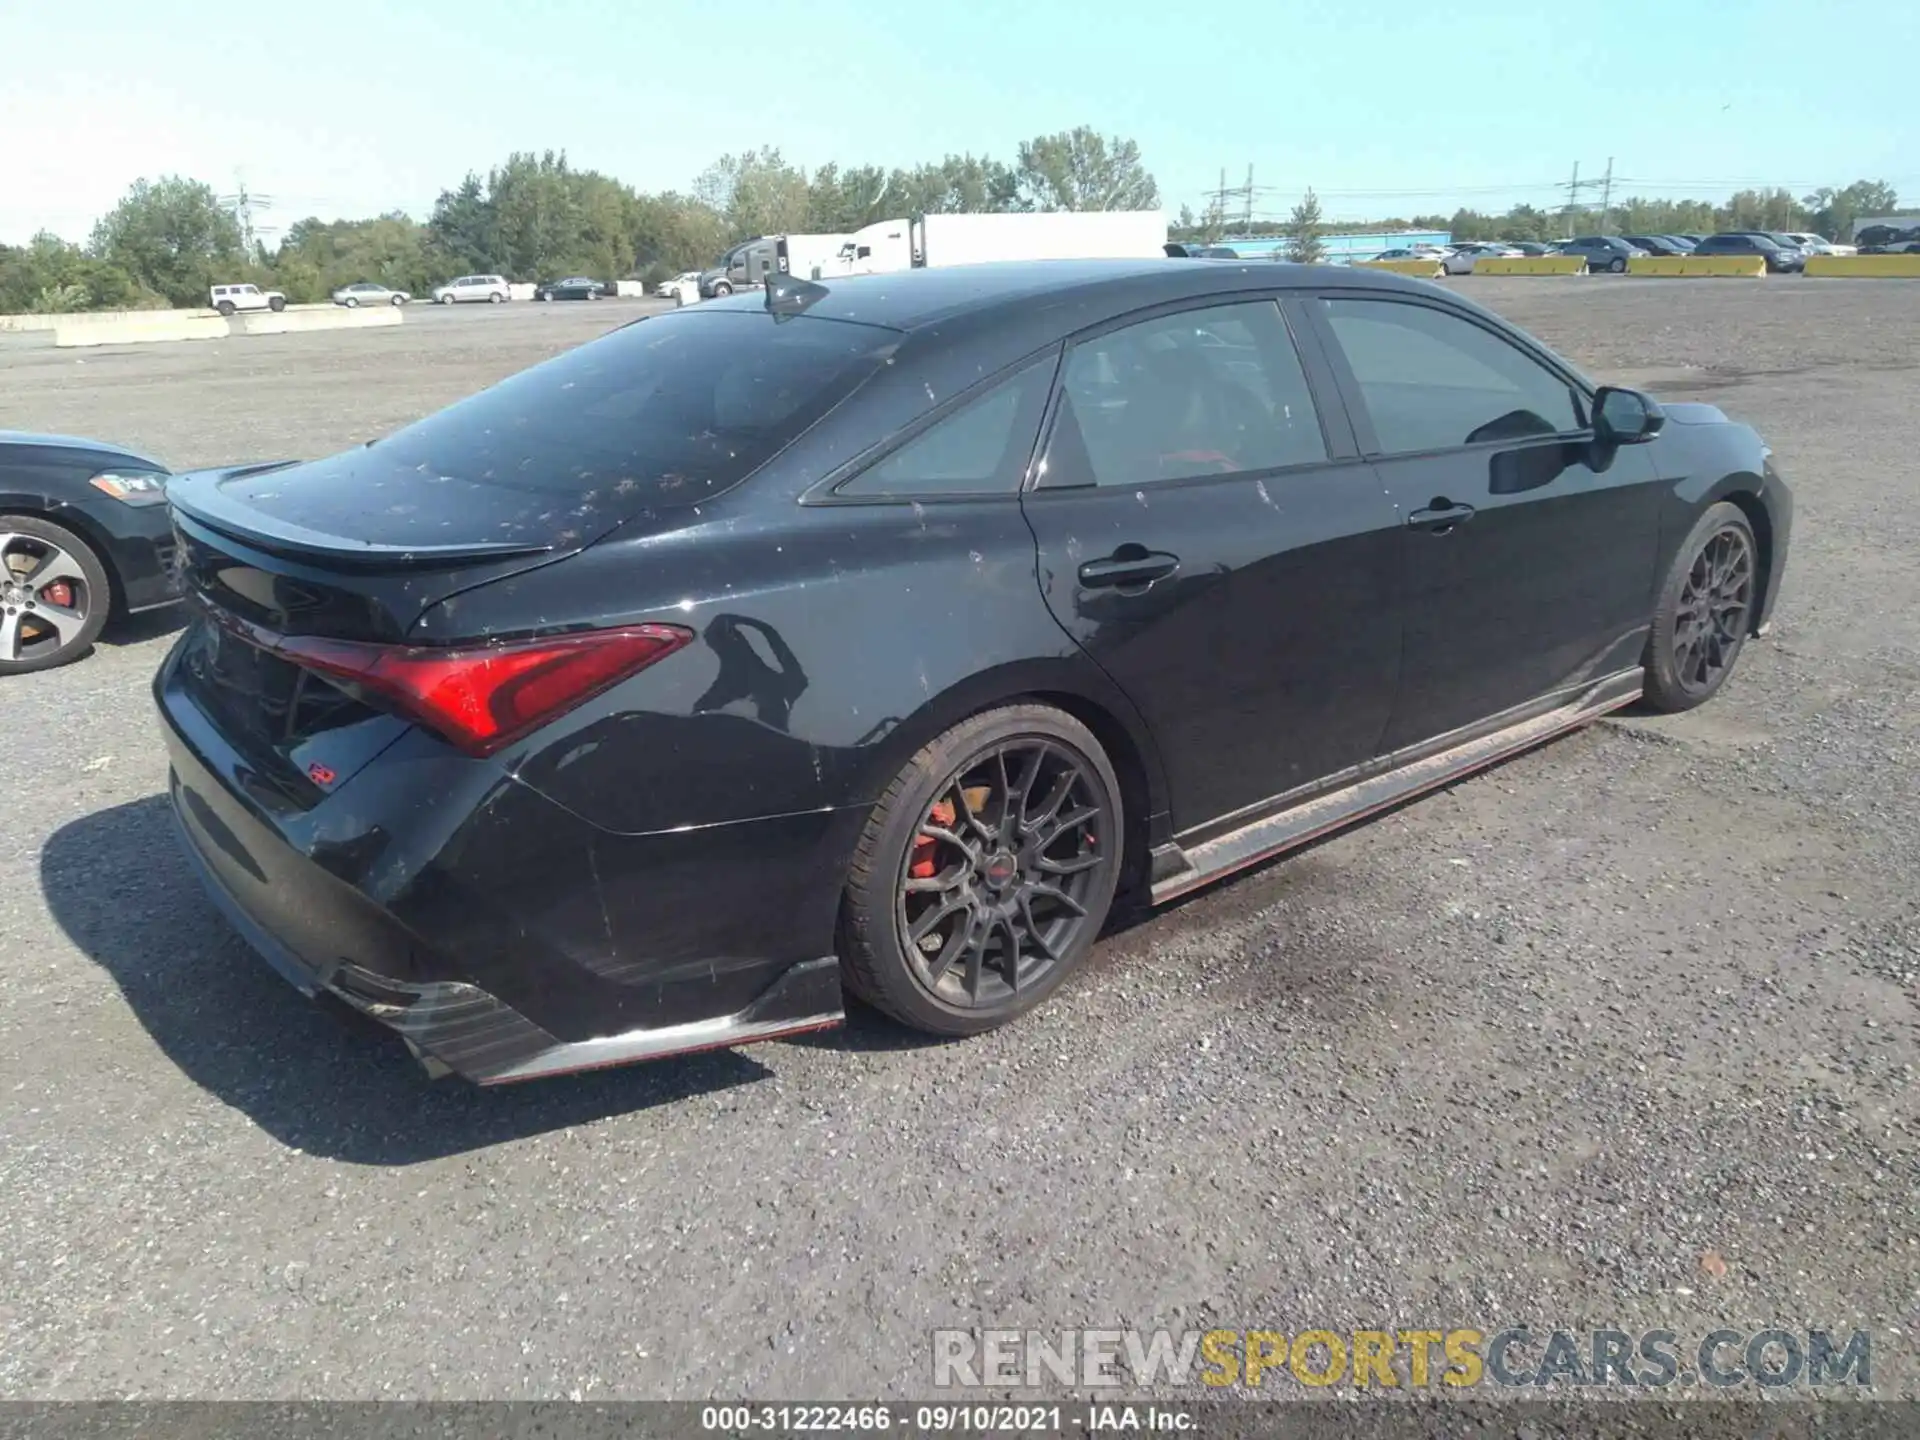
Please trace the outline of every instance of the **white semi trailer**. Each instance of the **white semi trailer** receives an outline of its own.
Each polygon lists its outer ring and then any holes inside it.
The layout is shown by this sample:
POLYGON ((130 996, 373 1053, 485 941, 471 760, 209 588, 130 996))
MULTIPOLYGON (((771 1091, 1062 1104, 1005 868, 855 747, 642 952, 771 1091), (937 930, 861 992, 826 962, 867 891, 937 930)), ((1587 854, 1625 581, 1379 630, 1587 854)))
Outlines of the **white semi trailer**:
POLYGON ((915 220, 897 219, 878 222, 854 232, 839 249, 839 274, 862 274, 1012 260, 1126 258, 1156 258, 1164 256, 1169 231, 1163 211, 1116 212, 1066 212, 930 214, 915 220))

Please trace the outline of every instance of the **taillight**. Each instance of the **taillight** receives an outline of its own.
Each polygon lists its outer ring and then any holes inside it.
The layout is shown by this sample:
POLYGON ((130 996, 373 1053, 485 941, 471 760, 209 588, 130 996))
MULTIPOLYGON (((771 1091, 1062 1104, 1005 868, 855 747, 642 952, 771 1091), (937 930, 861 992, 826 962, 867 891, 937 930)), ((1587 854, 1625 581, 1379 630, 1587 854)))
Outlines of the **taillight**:
POLYGON ((490 755, 690 642, 693 632, 676 626, 650 624, 532 641, 456 649, 390 646, 306 636, 278 637, 271 647, 303 667, 380 696, 408 716, 474 756, 490 755))

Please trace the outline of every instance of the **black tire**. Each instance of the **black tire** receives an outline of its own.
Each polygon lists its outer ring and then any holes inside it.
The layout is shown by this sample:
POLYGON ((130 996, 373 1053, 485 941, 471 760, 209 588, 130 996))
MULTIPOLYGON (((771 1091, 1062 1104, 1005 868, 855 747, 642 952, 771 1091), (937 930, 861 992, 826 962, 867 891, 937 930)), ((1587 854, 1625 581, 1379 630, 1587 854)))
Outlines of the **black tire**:
POLYGON ((406 296, 399 294, 394 294, 390 299, 390 304, 396 308, 406 304, 406 296))
POLYGON ((1617 256, 1608 264, 1608 269, 1613 273, 1624 273, 1627 268, 1627 258, 1617 256))
POLYGON ((279 313, 285 309, 286 302, 283 297, 276 296, 269 299, 268 304, 268 308, 275 313, 279 313))
POLYGON ((77 661, 89 652, 111 613, 115 598, 111 578, 98 555, 82 537, 59 525, 30 516, 0 515, 0 676, 46 670, 77 661), (40 587, 29 589, 20 583, 20 563, 30 558, 43 558, 49 550, 63 551, 74 563, 82 588, 73 596, 79 603, 62 611, 78 610, 79 624, 66 638, 59 637, 45 621, 35 624, 34 615, 45 614, 46 597, 40 587))
POLYGON ((717 281, 712 288, 712 294, 714 298, 719 298, 733 294, 733 288, 728 281, 717 281))
POLYGON ((1691 709, 1712 697, 1730 676, 1750 631, 1761 580, 1758 545, 1748 519, 1736 505, 1723 501, 1707 509, 1681 546, 1660 593, 1643 660, 1645 669, 1644 698, 1651 707, 1668 714, 1691 709))
POLYGON ((1118 780, 1096 737, 1073 717, 1049 706, 1025 702, 972 716, 922 748, 904 767, 875 807, 854 854, 841 913, 842 978, 851 993, 910 1027, 937 1035, 968 1036, 999 1027, 1043 1002, 1080 965, 1106 920, 1119 876, 1125 823, 1118 780), (981 852, 970 858, 947 838, 933 840, 928 831, 973 842, 981 852), (921 864, 944 866, 938 876, 920 876, 921 864), (907 932, 922 928, 917 947, 907 932), (1060 796, 1050 809, 1037 803, 1060 796))
POLYGON ((359 302, 356 297, 348 296, 341 302, 345 308, 357 308, 359 302))
POLYGON ((231 300, 221 300, 216 307, 221 316, 231 318, 236 312, 236 307, 231 300))

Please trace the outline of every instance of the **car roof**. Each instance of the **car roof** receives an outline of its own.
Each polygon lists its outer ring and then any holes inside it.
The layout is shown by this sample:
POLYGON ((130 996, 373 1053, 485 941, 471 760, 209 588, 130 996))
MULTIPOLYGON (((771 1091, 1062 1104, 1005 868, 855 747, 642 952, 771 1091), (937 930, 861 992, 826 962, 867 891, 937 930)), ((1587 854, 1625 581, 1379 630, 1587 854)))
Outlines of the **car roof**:
MULTIPOLYGON (((996 311, 1075 313, 1104 309, 1116 315, 1155 304, 1246 290, 1337 285, 1344 288, 1423 291, 1418 282, 1382 272, 1259 260, 1229 261, 1161 257, 1144 259, 1015 261, 931 268, 820 280, 826 293, 806 310, 815 317, 865 323, 910 332, 966 316, 985 316, 996 311)), ((750 310, 764 308, 764 296, 756 290, 705 302, 698 309, 750 310)), ((1090 321, 1081 318, 1060 331, 1066 333, 1090 321)))

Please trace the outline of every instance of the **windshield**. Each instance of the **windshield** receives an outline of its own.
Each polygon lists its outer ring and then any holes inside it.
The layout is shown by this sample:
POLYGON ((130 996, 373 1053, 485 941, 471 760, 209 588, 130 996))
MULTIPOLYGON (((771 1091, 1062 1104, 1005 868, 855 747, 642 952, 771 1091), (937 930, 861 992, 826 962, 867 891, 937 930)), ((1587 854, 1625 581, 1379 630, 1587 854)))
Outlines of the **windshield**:
POLYGON ((803 316, 781 322, 763 312, 682 310, 635 322, 397 431, 372 447, 389 465, 481 484, 572 498, 591 491, 621 497, 621 506, 695 503, 746 478, 855 390, 883 364, 901 337, 892 329, 803 316))

